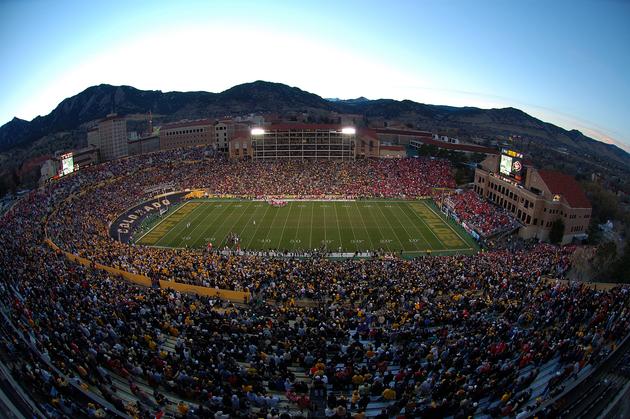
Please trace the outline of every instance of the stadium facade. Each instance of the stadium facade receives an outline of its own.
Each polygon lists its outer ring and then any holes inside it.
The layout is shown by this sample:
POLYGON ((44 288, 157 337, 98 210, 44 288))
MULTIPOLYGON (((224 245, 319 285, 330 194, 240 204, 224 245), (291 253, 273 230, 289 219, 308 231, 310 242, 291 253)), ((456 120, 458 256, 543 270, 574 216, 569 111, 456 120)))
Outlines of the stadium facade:
MULTIPOLYGON (((229 147, 229 156, 233 159, 272 160, 285 159, 312 160, 354 160, 358 158, 375 157, 380 157, 380 142, 372 130, 347 127, 335 124, 320 124, 280 123, 258 128, 254 128, 247 132, 242 132, 230 140, 229 147)), ((400 157, 388 150, 387 157, 400 157)))
POLYGON ((553 223, 559 219, 563 221, 565 227, 562 241, 563 245, 575 239, 582 239, 587 237, 586 233, 590 222, 592 207, 580 185, 572 176, 549 170, 539 170, 523 163, 523 176, 516 178, 503 173, 500 166, 501 162, 501 156, 493 155, 487 157, 475 171, 474 190, 483 197, 504 208, 520 221, 522 226, 519 230, 519 236, 525 239, 536 238, 543 240, 548 240, 553 223))

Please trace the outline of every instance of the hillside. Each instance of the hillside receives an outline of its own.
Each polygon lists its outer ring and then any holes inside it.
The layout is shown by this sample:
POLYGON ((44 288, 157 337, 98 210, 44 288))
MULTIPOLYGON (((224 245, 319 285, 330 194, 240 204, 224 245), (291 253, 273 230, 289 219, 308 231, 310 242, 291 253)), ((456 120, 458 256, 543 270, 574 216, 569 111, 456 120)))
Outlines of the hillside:
POLYGON ((297 88, 278 83, 258 81, 235 86, 221 93, 142 91, 129 86, 113 86, 104 84, 90 87, 77 95, 63 100, 49 115, 37 117, 30 122, 15 118, 0 128, 0 152, 6 152, 16 148, 26 149, 40 139, 51 134, 75 130, 82 124, 102 117, 114 110, 120 114, 145 113, 151 110, 154 114, 165 115, 165 122, 185 118, 220 117, 255 112, 283 113, 316 110, 324 113, 331 112, 362 114, 369 120, 379 119, 395 119, 415 128, 426 129, 455 130, 462 139, 483 136, 489 138, 503 138, 515 134, 525 136, 530 142, 529 146, 536 145, 538 150, 561 150, 569 153, 580 159, 603 165, 611 164, 622 169, 630 167, 630 155, 618 147, 594 140, 575 130, 569 131, 542 121, 514 108, 484 109, 469 107, 462 108, 418 103, 408 100, 398 101, 389 99, 369 100, 363 97, 347 100, 329 100, 297 88))

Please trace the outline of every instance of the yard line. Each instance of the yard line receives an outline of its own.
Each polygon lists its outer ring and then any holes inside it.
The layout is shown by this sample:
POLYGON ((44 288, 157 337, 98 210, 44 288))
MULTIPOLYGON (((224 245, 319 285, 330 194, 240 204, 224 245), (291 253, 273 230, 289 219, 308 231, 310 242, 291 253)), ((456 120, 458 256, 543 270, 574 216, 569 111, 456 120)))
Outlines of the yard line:
POLYGON ((136 241, 135 239, 135 243, 139 243, 142 239, 145 236, 169 218, 178 212, 182 209, 187 205, 190 203, 188 202, 184 202, 183 205, 182 205, 170 214, 168 215, 157 223, 146 232, 140 236, 136 241))
MULTIPOLYGON (((204 208, 204 214, 202 218, 202 222, 195 222, 199 217, 199 215, 188 221, 192 226, 193 224, 193 229, 188 233, 184 236, 182 236, 183 229, 179 232, 177 237, 179 240, 177 247, 181 247, 181 243, 184 241, 182 237, 190 237, 191 243, 195 243, 196 239, 193 240, 194 236, 194 232, 201 226, 203 225, 203 221, 208 217, 209 213, 206 213, 205 210, 207 210, 208 206, 207 204, 202 204, 199 206, 204 208)), ((214 212, 213 208, 210 212, 214 212)), ((193 246, 188 246, 191 247, 193 246)))
POLYGON ((414 210, 410 208, 409 208, 407 203, 401 203, 399 206, 401 211, 410 222, 410 223, 413 227, 420 235, 421 236, 423 241, 426 245, 426 246, 431 247, 431 246, 428 240, 424 235, 422 231, 412 219, 407 213, 403 207, 404 205, 412 211, 414 210))
MULTIPOLYGON (((393 232, 401 246, 404 246, 402 241, 396 232, 394 228, 387 217, 384 213, 380 205, 376 205, 379 209, 385 220, 386 220, 390 227, 392 232, 393 232)), ((402 247, 401 250, 403 250, 402 247)))
MULTIPOLYGON (((342 244, 343 242, 343 240, 339 224, 339 217, 336 203, 333 202, 332 205, 334 206, 335 210, 335 216, 336 220, 337 228, 339 239, 339 243, 342 244)), ((353 230, 353 234, 354 236, 354 232, 353 230)))
POLYGON ((326 232, 327 234, 326 219, 326 206, 323 206, 322 204, 323 212, 323 216, 324 234, 324 243, 327 243, 327 237, 326 232))
MULTIPOLYGON (((278 208, 274 207, 275 213, 273 214, 273 218, 270 223, 266 233, 265 236, 265 240, 270 239, 268 240, 272 240, 268 237, 270 233, 271 232, 278 214, 279 213, 278 208)), ((273 205, 268 204, 271 206, 273 205)))
MULTIPOLYGON (((403 223, 399 221, 399 223, 403 228, 408 235, 412 238, 415 236, 409 232, 403 223)), ((415 227, 415 225, 412 220, 411 224, 414 228, 416 231, 420 231, 415 227)), ((402 209, 398 208, 400 211, 401 212, 409 219, 409 218, 402 209)), ((428 241, 427 244, 428 245, 429 245, 428 241)), ((420 233, 421 235, 423 234, 421 233, 420 233)))
MULTIPOLYGON (((228 233, 233 232, 234 228, 234 227, 238 225, 240 221, 246 213, 246 211, 242 209, 240 214, 228 229, 228 233)), ((232 207, 233 209, 231 215, 235 212, 235 210, 237 207, 233 205, 232 207)), ((251 215, 250 218, 251 220, 251 215)))
MULTIPOLYGON (((173 242, 179 238, 179 233, 184 227, 192 215, 196 212, 201 210, 201 214, 204 214, 202 209, 203 205, 199 205, 189 213, 184 215, 184 217, 167 232, 160 239, 155 242, 155 245, 160 245, 161 242, 172 233, 176 233, 175 237, 173 238, 173 242)), ((196 215, 195 218, 199 216, 200 215, 196 215)), ((168 243, 171 243, 170 239, 168 243)), ((171 247, 177 247, 176 245, 171 247)))
MULTIPOLYGON (((367 224, 366 224, 363 216, 363 212, 359 209, 357 202, 358 201, 355 201, 355 205, 363 224, 366 231, 372 247, 372 250, 375 251, 379 248, 379 246, 375 247, 367 228, 367 224)), ((382 241, 383 240, 385 239, 380 227, 380 224, 377 222, 373 223, 377 226, 382 241)), ((386 246, 388 251, 390 251, 390 248, 387 242, 383 243, 380 243, 385 245, 386 246)), ((374 219, 372 216, 372 220, 374 221, 374 219)))
POLYGON ((262 217, 255 230, 246 247, 243 248, 246 249, 250 249, 250 246, 256 235, 257 234, 260 227, 263 224, 262 219, 263 221, 268 211, 271 206, 270 204, 267 204, 265 211, 265 212, 262 217))
POLYGON ((311 211, 310 224, 309 243, 309 250, 313 249, 312 244, 312 232, 313 228, 314 210, 314 204, 311 204, 311 211))
POLYGON ((438 217, 443 220, 443 221, 459 238, 463 241, 465 245, 469 243, 461 236, 457 230, 452 227, 448 221, 443 219, 431 206, 425 203, 425 206, 431 211, 438 217))
MULTIPOLYGON (((233 207, 227 201, 221 204, 223 209, 220 216, 216 217, 222 221, 213 230, 210 234, 212 234, 217 240, 220 239, 219 243, 215 246, 219 249, 225 240, 225 235, 221 239, 218 234, 221 230, 226 221, 233 211, 233 207), (230 209, 232 210, 226 217, 226 214, 230 209)), ((215 226, 215 223, 211 224, 215 226)), ((204 235, 207 233, 204 231, 204 235)), ((215 244, 213 242, 213 247, 215 244)), ((216 244, 216 239, 215 242, 216 244)))
MULTIPOLYGON (((217 208, 217 205, 211 205, 211 202, 206 202, 206 206, 212 208, 206 214, 206 216, 201 220, 200 225, 204 225, 205 227, 201 233, 193 240, 193 246, 197 248, 201 238, 205 241, 206 234, 216 222, 220 218, 214 216, 210 223, 206 224, 206 220, 214 214, 217 208)), ((216 243, 216 236, 214 241, 216 243)), ((224 211, 223 207, 221 207, 224 211)), ((226 207, 227 209, 227 204, 226 207)))
MULTIPOLYGON (((238 233, 237 233, 242 240, 242 234, 245 230, 250 224, 254 216, 258 211, 255 206, 257 204, 251 203, 249 203, 249 205, 254 207, 255 208, 246 224, 244 225, 242 229, 240 229, 238 233)), ((243 251, 244 250, 247 248, 243 247, 243 251)))
MULTIPOLYGON (((443 249, 448 249, 448 248, 444 243, 433 231, 428 225, 424 219, 414 210, 413 213, 427 228, 431 233, 442 245, 443 249)), ((423 203, 421 204, 424 205, 428 207, 426 203, 423 201, 418 201, 423 203)), ((441 218, 440 219, 443 221, 441 218)))
POLYGON ((293 202, 289 202, 288 205, 288 211, 287 216, 285 219, 285 221, 280 235, 278 244, 277 248, 280 249, 280 248, 282 241, 287 222, 290 216, 293 205, 293 202))
POLYGON ((300 226, 302 217, 303 209, 304 208, 303 204, 300 204, 300 213, 298 217, 298 221, 295 234, 294 237, 294 239, 298 238, 298 235, 301 229, 300 226))
MULTIPOLYGON (((353 238, 353 243, 355 247, 355 250, 358 251, 358 244, 359 244, 357 240, 358 240, 350 222, 350 215, 348 212, 347 208, 344 208, 345 211, 347 216, 348 222, 349 226, 350 224, 350 229, 352 233, 354 240, 353 238)), ((340 240, 340 246, 343 246, 344 242, 340 240)), ((344 249, 342 248, 342 250, 346 250, 344 249)), ((351 249, 346 249, 349 250, 351 249)))

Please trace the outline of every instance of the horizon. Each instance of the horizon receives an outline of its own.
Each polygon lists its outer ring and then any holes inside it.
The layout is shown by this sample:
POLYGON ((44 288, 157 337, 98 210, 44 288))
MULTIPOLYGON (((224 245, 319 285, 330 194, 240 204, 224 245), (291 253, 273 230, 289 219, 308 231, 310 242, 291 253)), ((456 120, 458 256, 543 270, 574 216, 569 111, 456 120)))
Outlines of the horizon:
POLYGON ((568 130, 575 129, 594 139, 630 150, 629 85, 625 69, 630 68, 630 57, 624 52, 630 40, 630 28, 622 23, 630 20, 630 3, 616 2, 561 1, 549 6, 539 0, 523 6, 488 0, 474 5, 463 2, 398 2, 395 7, 383 7, 376 3, 349 2, 336 6, 328 2, 312 4, 259 4, 247 1, 209 4, 194 1, 181 4, 139 2, 126 6, 122 15, 118 1, 94 4, 39 2, 8 2, 0 5, 5 43, 0 48, 3 59, 14 64, 3 70, 0 87, 6 94, 0 106, 1 125, 16 117, 28 121, 49 114, 61 101, 97 84, 128 85, 141 90, 222 92, 234 86, 261 79, 293 86, 326 98, 408 99, 419 103, 488 109, 512 107, 568 130), (589 25, 574 29, 574 22, 589 21, 589 25))

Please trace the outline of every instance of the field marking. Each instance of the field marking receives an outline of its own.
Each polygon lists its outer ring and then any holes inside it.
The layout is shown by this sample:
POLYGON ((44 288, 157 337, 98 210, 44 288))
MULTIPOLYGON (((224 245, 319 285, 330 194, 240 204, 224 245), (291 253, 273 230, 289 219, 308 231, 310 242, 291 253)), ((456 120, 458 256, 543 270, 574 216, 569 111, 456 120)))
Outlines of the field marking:
MULTIPOLYGON (((349 214, 347 209, 345 209, 348 221, 348 223, 354 239, 350 241, 351 243, 355 245, 355 251, 359 251, 359 240, 356 235, 353 227, 351 221, 351 214, 349 214)), ((340 236, 340 245, 344 244, 340 236)))
MULTIPOLYGON (((153 244, 158 245, 168 236, 168 235, 175 231, 177 231, 178 227, 182 225, 186 225, 184 223, 188 218, 190 216, 194 213, 200 210, 203 206, 202 204, 199 204, 195 206, 193 210, 185 214, 184 214, 183 218, 172 227, 166 232, 153 244)), ((191 203, 189 206, 194 204, 195 203, 191 203)), ((175 213, 174 213, 170 215, 175 215, 175 213)), ((179 235, 175 236, 178 237, 179 235)))
POLYGON ((266 217, 268 211, 271 206, 271 205, 268 204, 263 215, 261 219, 261 221, 257 226, 255 231, 248 243, 246 248, 249 249, 250 247, 250 245, 256 236, 257 234, 261 224, 262 224, 262 220, 266 217))
MULTIPOLYGON (((421 221, 430 232, 441 244, 443 248, 444 249, 448 249, 449 247, 445 245, 443 241, 437 236, 433 230, 420 215, 417 211, 415 211, 412 206, 413 213, 421 221)), ((422 201, 422 205, 430 209, 426 203, 422 201)), ((445 222, 444 221, 441 217, 437 217, 442 221, 443 224, 445 222)), ((432 250, 436 250, 438 249, 434 249, 432 250)))
MULTIPOLYGON (((198 243, 202 240, 207 245, 206 241, 207 233, 216 222, 218 218, 215 213, 219 207, 221 211, 225 211, 227 207, 225 209, 220 205, 212 205, 211 203, 207 203, 206 207, 206 211, 205 215, 200 222, 196 224, 194 232, 199 226, 204 226, 201 233, 195 236, 192 247, 197 247, 197 243, 198 243), (211 217, 210 223, 206 224, 206 220, 211 217)), ((216 231, 211 231, 212 236, 215 240, 213 240, 216 244, 216 235, 216 231)))
MULTIPOLYGON (((408 242, 409 243, 410 243, 409 240, 413 239, 414 237, 414 235, 410 233, 402 222, 401 223, 398 217, 396 217, 396 219, 401 226, 402 226, 406 233, 409 237, 408 242)), ((404 251, 405 244, 401 243, 401 246, 404 247, 400 250, 404 251)), ((400 211, 404 213, 405 212, 399 209, 401 208, 398 208, 400 211)), ((390 209, 393 210, 393 207, 390 209)), ((428 243, 427 241, 427 245, 429 245, 428 243)), ((413 223, 412 224, 413 226, 413 223)))
MULTIPOLYGON (((232 210, 228 216, 227 215, 226 220, 234 214, 235 210, 235 208, 239 210, 240 214, 237 216, 235 220, 230 226, 227 233, 236 233, 235 228, 246 213, 246 210, 242 209, 244 205, 240 204, 236 204, 238 205, 232 205, 232 210)), ((240 241, 240 234, 239 236, 239 243, 240 241)), ((222 227, 224 223, 222 223, 221 226, 222 227)), ((222 246, 223 244, 223 240, 221 244, 222 246)), ((251 220, 251 216, 250 214, 250 218, 251 220)), ((227 241, 225 244, 227 245, 227 241)))
MULTIPOLYGON (((301 221, 302 217, 303 209, 307 206, 305 205, 299 205, 298 208, 300 209, 300 213, 299 213, 297 225, 295 234, 293 238, 296 239, 298 238, 298 234, 301 229, 300 228, 301 221)), ((309 241, 309 245, 310 247, 310 243, 309 241)))
MULTIPOLYGON (((456 234, 456 235, 464 245, 467 245, 468 243, 450 224, 432 209, 425 201, 421 203, 438 218, 442 223, 447 225, 449 229, 456 234)), ((419 215, 417 211, 413 210, 415 216, 419 218, 428 228, 436 239, 442 244, 445 249, 449 249, 449 246, 445 246, 443 242, 428 225, 424 219, 419 215)), ((473 250, 473 248, 469 246, 468 250, 473 250)))
POLYGON ((322 206, 323 210, 323 214, 324 236, 324 243, 327 243, 327 237, 326 232, 327 234, 326 217, 326 206, 322 206))
POLYGON ((312 244, 312 233, 313 229, 314 211, 314 205, 311 205, 311 211, 310 224, 309 243, 309 249, 313 249, 312 244))
MULTIPOLYGON (((191 219, 187 218, 181 221, 186 221, 193 225, 193 229, 190 231, 189 236, 192 236, 194 232, 201 224, 196 222, 200 215, 198 215, 191 219)), ((185 239, 181 234, 183 229, 179 232, 175 239, 178 239, 177 246, 175 247, 182 247, 181 245, 185 239)), ((207 205, 202 204, 198 207, 204 209, 200 214, 203 215, 202 220, 206 218, 208 214, 205 211, 207 205)), ((193 214, 190 212, 189 216, 193 214)))
MULTIPOLYGON (((337 205, 333 203, 333 207, 335 208, 335 216, 337 227, 338 234, 339 238, 339 243, 341 247, 343 245, 343 241, 341 232, 339 224, 339 216, 337 208, 337 205)), ((349 219, 350 221, 350 217, 348 216, 348 221, 349 219)), ((347 210, 346 209, 346 214, 348 215, 347 212, 347 210)), ((352 230, 353 231, 353 235, 354 235, 354 231, 352 230)))
MULTIPOLYGON (((219 218, 215 214, 216 210, 220 208, 221 212, 225 212, 230 205, 213 205, 208 202, 207 209, 209 206, 210 210, 206 214, 199 224, 206 225, 202 232, 195 240, 195 245, 201 239, 205 241, 206 235, 213 225, 214 226, 219 218), (214 214, 214 216, 210 223, 205 224, 206 219, 214 214)), ((213 230, 210 237, 214 237, 214 241, 213 246, 215 245, 217 237, 216 230, 213 230)))
MULTIPOLYGON (((449 220, 444 220, 431 206, 425 203, 424 203, 427 208, 431 211, 447 225, 463 242, 465 245, 469 243, 461 236, 459 232, 458 232, 452 227, 448 221, 449 220)), ((471 247, 469 247, 470 250, 474 249, 471 247)))
MULTIPOLYGON (((382 240, 387 240, 381 229, 380 224, 381 223, 376 222, 376 221, 372 214, 368 210, 368 214, 369 213, 373 223, 376 224, 377 228, 378 229, 380 238, 379 237, 379 242, 380 244, 382 240)), ((358 205, 356 205, 357 212, 359 213, 363 223, 364 227, 367 232, 367 224, 366 224, 363 216, 363 212, 359 209, 358 205)), ((388 252, 391 251, 391 247, 390 249, 389 243, 386 242, 384 243, 386 247, 388 252)), ((371 237, 368 231, 368 237, 369 237, 372 244, 373 250, 375 250, 373 240, 372 242, 371 237)))
MULTIPOLYGON (((429 241, 425 236, 422 231, 422 229, 418 228, 418 226, 403 208, 399 208, 400 210, 410 222, 411 224, 418 233, 420 233, 421 238, 428 248, 432 248, 432 247, 429 241)), ((398 206, 400 207, 404 206, 413 212, 414 210, 410 207, 409 207, 407 203, 398 206)))
MULTIPOLYGON (((227 211, 232 207, 229 205, 221 205, 216 206, 221 209, 221 215, 214 219, 221 219, 222 221, 214 228, 214 232, 211 234, 216 238, 221 240, 217 245, 218 248, 220 248, 225 240, 225 234, 222 238, 219 233, 226 221, 229 216, 229 214, 226 216, 227 211)), ((201 236, 206 236, 206 232, 210 226, 208 226, 202 233, 201 236)), ((216 224, 214 221, 211 226, 215 226, 216 224)))
POLYGON ((392 225, 387 217, 382 210, 380 205, 377 205, 377 207, 390 227, 390 228, 396 237, 401 247, 401 251, 402 249, 403 243, 392 225))
POLYGON ((139 243, 144 237, 161 224, 173 215, 178 212, 188 204, 190 203, 188 201, 186 202, 170 214, 169 214, 153 226, 146 232, 139 237, 134 243, 139 243))
POLYGON ((193 231, 197 228, 198 224, 196 224, 197 219, 202 215, 202 220, 206 215, 206 210, 207 206, 201 202, 198 208, 202 211, 194 216, 193 217, 194 212, 187 213, 187 215, 173 231, 166 234, 159 241, 166 240, 166 243, 172 243, 171 246, 178 248, 182 248, 181 244, 183 240, 183 236, 185 228, 186 223, 194 224, 193 231), (174 237, 168 240, 165 239, 173 232, 174 237))
POLYGON ((288 204, 287 206, 288 211, 287 216, 285 219, 285 221, 279 238, 278 247, 276 248, 280 249, 280 248, 286 227, 287 222, 290 217, 293 205, 292 204, 288 204))
POLYGON ((266 239, 270 238, 268 237, 273 228, 276 219, 279 212, 280 211, 275 211, 274 215, 273 213, 273 220, 272 218, 271 223, 268 224, 267 231, 265 235, 265 239, 266 239))
POLYGON ((201 241, 207 242, 205 236, 215 236, 223 244, 225 240, 217 235, 229 227, 240 235, 247 231, 254 231, 244 249, 270 249, 277 242, 269 238, 279 233, 277 247, 287 249, 306 248, 305 233, 309 228, 308 245, 311 249, 320 247, 322 243, 313 243, 314 229, 319 237, 323 236, 325 245, 330 247, 328 235, 337 232, 340 246, 356 250, 369 246, 374 250, 381 248, 394 251, 397 246, 392 242, 397 241, 402 251, 408 254, 421 254, 427 252, 418 246, 420 240, 424 241, 429 250, 444 254, 475 250, 470 243, 446 220, 430 205, 428 200, 385 200, 329 202, 323 203, 304 201, 290 203, 282 223, 279 209, 271 216, 269 212, 273 207, 259 203, 218 200, 220 201, 186 201, 134 241, 146 240, 146 235, 156 236, 156 230, 165 231, 154 243, 146 246, 182 248, 185 244, 189 248, 198 247, 201 241), (448 247, 437 232, 444 232, 450 243, 455 239, 462 244, 448 247), (286 237, 289 218, 292 220, 291 228, 296 221, 296 231, 286 237), (443 249, 433 247, 428 240, 432 237, 443 249), (318 208, 318 225, 315 226, 314 208, 318 208), (303 212, 311 206, 310 220, 303 212), (439 227, 436 231, 429 227, 429 221, 439 227), (330 224, 329 216, 335 216, 334 226, 330 224), (191 229, 183 228, 189 223, 195 226, 191 229), (354 227, 356 212, 360 216, 354 227), (297 218, 294 213, 296 208, 300 208, 297 218), (251 225, 252 219, 256 219, 257 226, 251 225), (403 235, 409 238, 408 242, 402 240, 403 235), (443 228, 442 224, 448 224, 448 229, 443 228), (416 250, 404 250, 408 246, 416 250), (175 245, 162 246, 167 242, 175 245), (343 222, 344 232, 340 231, 343 222), (251 211, 249 216, 245 215, 247 211, 251 211), (352 235, 346 233, 349 228, 352 235), (330 204, 334 207, 331 213, 330 204), (264 240, 256 240, 259 236, 264 240), (388 208, 387 215, 384 208, 388 208), (339 219, 345 215, 344 220, 339 219))
MULTIPOLYGON (((247 204, 249 205, 245 208, 248 209, 247 207, 251 208, 255 208, 254 209, 248 220, 238 232, 238 236, 242 239, 242 235, 245 230, 250 224, 252 220, 252 219, 257 212, 259 207, 255 205, 251 204, 247 204)), ((244 247, 243 245, 243 249, 247 249, 244 247)))

